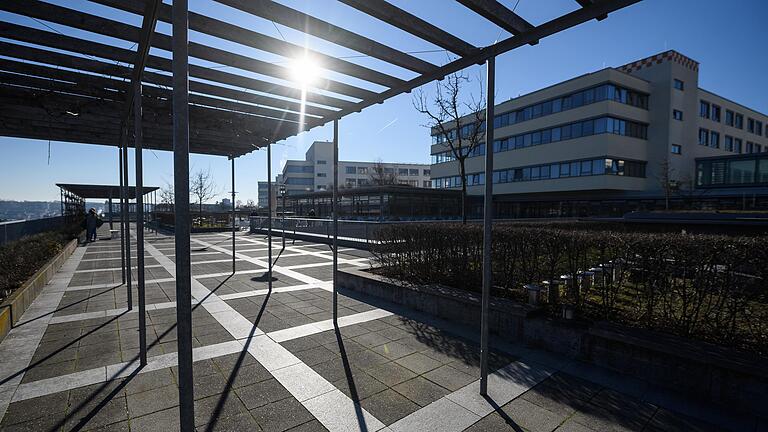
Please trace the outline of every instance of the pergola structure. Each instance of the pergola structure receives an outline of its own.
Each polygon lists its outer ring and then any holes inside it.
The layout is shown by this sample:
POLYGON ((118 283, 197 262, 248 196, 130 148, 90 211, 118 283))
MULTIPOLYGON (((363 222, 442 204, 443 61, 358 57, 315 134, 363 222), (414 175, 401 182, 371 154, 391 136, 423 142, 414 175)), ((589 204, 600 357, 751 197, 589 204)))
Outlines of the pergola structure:
MULTIPOLYGON (((136 153, 137 210, 142 211, 142 148, 174 151, 176 284, 180 411, 181 427, 184 432, 194 430, 192 372, 189 182, 189 152, 225 156, 233 159, 239 156, 270 145, 305 130, 332 122, 334 126, 334 179, 338 178, 338 119, 478 63, 487 65, 487 118, 493 118, 496 56, 520 47, 535 44, 547 37, 593 19, 603 20, 608 14, 641 0, 576 0, 572 11, 536 26, 495 0, 457 0, 465 7, 511 35, 485 47, 474 46, 432 23, 383 0, 338 0, 342 3, 374 18, 386 30, 398 29, 455 55, 455 59, 440 66, 272 0, 213 0, 248 14, 253 21, 260 18, 375 59, 400 72, 397 77, 335 56, 282 40, 209 16, 189 11, 187 0, 174 0, 170 6, 158 0, 91 0, 121 11, 140 16, 142 26, 36 0, 3 0, 0 10, 75 29, 79 37, 8 22, 0 22, 0 97, 0 135, 115 146, 120 148, 121 181, 128 185, 127 147, 134 146, 136 153), (223 48, 218 44, 189 41, 190 29, 207 37, 289 59, 310 58, 339 78, 317 78, 310 89, 292 80, 289 68, 223 48), (172 25, 172 35, 154 31, 158 20, 172 25), (105 38, 133 43, 135 50, 100 41, 105 38), (171 58, 156 55, 157 51, 171 52, 171 58), (190 65, 190 56, 198 60, 190 65)), ((488 327, 487 314, 491 281, 490 261, 492 181, 485 184, 483 308, 481 346, 481 394, 487 394, 488 327)), ((486 152, 485 179, 492 179, 493 151, 486 152)), ((334 309, 335 313, 337 255, 334 241, 334 309)), ((493 142, 493 127, 485 128, 486 142, 493 142)), ((334 182, 334 209, 337 203, 338 182, 334 182)), ((142 230, 137 230, 138 245, 143 244, 142 230)))

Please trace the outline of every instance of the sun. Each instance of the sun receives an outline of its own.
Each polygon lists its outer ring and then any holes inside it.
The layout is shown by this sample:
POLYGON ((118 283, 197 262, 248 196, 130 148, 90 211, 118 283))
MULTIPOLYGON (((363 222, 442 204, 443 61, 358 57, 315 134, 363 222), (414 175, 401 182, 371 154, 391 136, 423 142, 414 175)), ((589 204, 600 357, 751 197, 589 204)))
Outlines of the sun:
POLYGON ((300 84, 304 87, 313 84, 319 75, 319 64, 308 56, 303 56, 293 60, 290 65, 290 69, 293 80, 300 84))

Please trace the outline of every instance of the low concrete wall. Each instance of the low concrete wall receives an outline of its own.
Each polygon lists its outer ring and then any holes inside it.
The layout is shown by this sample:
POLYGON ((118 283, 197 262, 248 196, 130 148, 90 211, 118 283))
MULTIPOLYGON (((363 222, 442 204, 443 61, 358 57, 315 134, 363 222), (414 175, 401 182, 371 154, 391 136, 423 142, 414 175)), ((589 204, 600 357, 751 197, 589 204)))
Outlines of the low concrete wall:
MULTIPOLYGON (((690 398, 729 406, 765 418, 768 404, 768 361, 711 344, 601 322, 567 321, 550 319, 536 314, 533 307, 508 300, 493 298, 491 302, 490 331, 509 341, 521 343, 607 368, 659 386, 670 388, 690 398)), ((340 287, 376 297, 445 319, 479 328, 480 312, 480 299, 478 295, 450 288, 431 286, 412 286, 361 270, 339 270, 338 281, 340 287)))
MULTIPOLYGON (((393 283, 385 277, 360 270, 351 269, 338 271, 338 282, 340 287, 373 296, 454 322, 479 329, 481 308, 479 294, 438 286, 407 286, 393 283)), ((535 308, 504 299, 493 298, 490 304, 489 327, 492 332, 502 335, 507 339, 515 341, 523 340, 523 321, 535 308)))
POLYGON ((32 276, 19 288, 12 293, 0 306, 0 342, 7 335, 23 314, 74 251, 78 243, 77 239, 72 239, 58 254, 52 258, 37 272, 32 276))

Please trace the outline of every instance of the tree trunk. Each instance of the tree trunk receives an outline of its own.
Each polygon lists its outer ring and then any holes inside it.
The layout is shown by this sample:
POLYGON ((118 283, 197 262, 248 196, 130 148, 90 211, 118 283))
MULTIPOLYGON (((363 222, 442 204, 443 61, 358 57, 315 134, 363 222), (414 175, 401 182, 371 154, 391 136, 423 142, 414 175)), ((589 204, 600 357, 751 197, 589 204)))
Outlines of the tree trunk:
POLYGON ((467 193, 467 189, 465 167, 465 159, 461 158, 463 159, 459 159, 462 190, 461 203, 461 210, 462 224, 467 224, 467 216, 466 211, 467 207, 466 203, 467 193))

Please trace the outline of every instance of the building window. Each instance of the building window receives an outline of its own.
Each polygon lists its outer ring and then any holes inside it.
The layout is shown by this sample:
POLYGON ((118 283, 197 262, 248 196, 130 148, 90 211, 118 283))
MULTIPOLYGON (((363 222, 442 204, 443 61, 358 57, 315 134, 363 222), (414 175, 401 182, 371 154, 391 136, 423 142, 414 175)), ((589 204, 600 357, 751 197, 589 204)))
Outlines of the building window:
POLYGON ((682 152, 682 148, 680 145, 676 144, 672 144, 671 149, 671 153, 680 155, 682 152))
POLYGON ((431 174, 431 169, 423 169, 422 172, 423 176, 430 176, 431 174))
POLYGON ((754 143, 752 142, 747 141, 745 149, 745 151, 748 155, 749 154, 754 152, 754 143))
POLYGON ((743 129, 743 116, 744 115, 736 113, 734 119, 735 119, 734 123, 734 127, 735 127, 739 129, 743 129))
POLYGON ((728 110, 726 109, 725 121, 726 125, 730 126, 734 126, 734 113, 732 110, 728 110))
POLYGON ((384 174, 394 174, 394 168, 388 167, 384 167, 383 170, 384 174))
POLYGON ((431 188, 431 181, 427 180, 422 182, 422 186, 425 188, 431 188))
POLYGON ((317 173, 317 177, 327 177, 327 174, 325 173, 317 173))
POLYGON ((680 121, 684 120, 683 119, 683 115, 682 111, 674 109, 673 112, 673 119, 680 121))
POLYGON ((678 79, 674 79, 674 88, 678 90, 684 90, 684 83, 683 81, 678 79))
POLYGON ((398 171, 398 175, 401 176, 407 176, 408 174, 408 169, 406 168, 399 168, 398 171))
POLYGON ((368 173, 368 168, 366 167, 357 167, 357 174, 360 175, 367 175, 368 173))
POLYGON ((357 167, 353 166, 347 166, 345 170, 346 174, 356 174, 357 170, 357 167))
POLYGON ((758 135, 762 136, 763 132, 763 123, 759 121, 755 121, 755 133, 758 135))
POLYGON ((710 146, 714 148, 720 148, 719 136, 720 136, 718 132, 712 131, 710 137, 710 146))
POLYGON ((324 185, 317 185, 316 188, 318 191, 324 191, 326 190, 326 186, 324 185))
POLYGON ((762 146, 759 144, 755 144, 754 147, 754 152, 757 153, 761 153, 762 151, 762 146))
POLYGON ((709 103, 704 101, 700 101, 700 117, 705 118, 710 118, 710 105, 709 103))
POLYGON ((741 154, 742 152, 742 139, 736 138, 734 140, 734 152, 741 154))
POLYGON ((709 131, 706 129, 700 128, 699 131, 699 137, 698 141, 699 145, 707 146, 709 143, 708 138, 709 140, 709 131))
POLYGON ((724 149, 727 151, 733 152, 734 151, 733 144, 733 137, 729 136, 730 135, 725 135, 724 140, 724 149))
POLYGON ((368 179, 357 179, 357 185, 360 186, 367 186, 369 183, 368 179))
POLYGON ((747 131, 751 133, 755 133, 755 120, 751 118, 748 118, 747 123, 747 131))
POLYGON ((409 176, 418 176, 419 174, 419 169, 409 169, 409 176))
POLYGON ((713 104, 712 105, 711 118, 713 121, 720 122, 721 118, 721 107, 717 105, 713 104))
POLYGON ((326 165, 327 162, 324 160, 317 160, 316 163, 318 165, 326 165))
POLYGON ((283 170, 287 173, 310 173, 310 174, 314 172, 314 168, 313 166, 291 165, 286 165, 285 169, 283 170))

